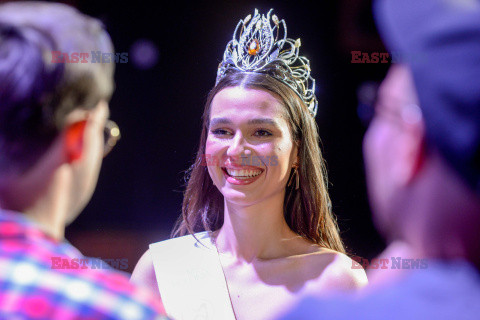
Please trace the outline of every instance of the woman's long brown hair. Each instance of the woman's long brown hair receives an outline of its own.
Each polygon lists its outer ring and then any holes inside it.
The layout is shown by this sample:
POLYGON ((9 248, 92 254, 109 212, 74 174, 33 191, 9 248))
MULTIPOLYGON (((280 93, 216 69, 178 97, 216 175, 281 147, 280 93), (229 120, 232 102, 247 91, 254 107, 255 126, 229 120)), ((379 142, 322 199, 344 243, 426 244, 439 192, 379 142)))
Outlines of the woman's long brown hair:
POLYGON ((179 236, 202 231, 216 231, 222 227, 224 219, 224 198, 210 178, 207 167, 203 163, 209 126, 211 103, 216 94, 225 88, 238 86, 249 89, 259 89, 274 93, 282 99, 285 110, 286 118, 291 130, 292 136, 298 147, 298 154, 300 161, 298 170, 300 185, 299 189, 295 190, 295 183, 286 187, 284 203, 284 217, 291 230, 304 238, 324 247, 345 253, 344 247, 340 237, 338 227, 332 212, 331 202, 327 188, 327 173, 319 145, 319 138, 318 129, 314 118, 309 112, 305 104, 292 89, 280 81, 266 74, 258 73, 235 72, 226 75, 210 92, 207 99, 203 115, 203 126, 195 162, 186 173, 185 179, 187 183, 183 201, 182 214, 177 222, 172 235, 179 236))

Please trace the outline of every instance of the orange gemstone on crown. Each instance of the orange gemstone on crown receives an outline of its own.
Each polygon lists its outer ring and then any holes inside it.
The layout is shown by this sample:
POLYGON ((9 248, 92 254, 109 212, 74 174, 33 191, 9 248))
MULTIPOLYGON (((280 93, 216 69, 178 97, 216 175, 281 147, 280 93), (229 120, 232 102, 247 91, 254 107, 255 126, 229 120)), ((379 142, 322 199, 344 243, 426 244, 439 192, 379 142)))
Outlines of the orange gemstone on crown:
POLYGON ((257 39, 253 39, 250 43, 249 45, 248 52, 249 55, 256 55, 260 50, 260 44, 258 40, 257 39))

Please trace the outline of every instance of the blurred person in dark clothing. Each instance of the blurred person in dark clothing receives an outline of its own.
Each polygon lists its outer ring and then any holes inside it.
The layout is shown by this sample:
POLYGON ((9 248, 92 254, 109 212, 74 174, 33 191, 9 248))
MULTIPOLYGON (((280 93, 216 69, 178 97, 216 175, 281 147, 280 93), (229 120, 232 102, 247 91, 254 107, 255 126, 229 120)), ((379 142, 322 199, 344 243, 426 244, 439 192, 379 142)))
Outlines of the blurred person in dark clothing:
POLYGON ((379 30, 388 48, 400 58, 401 63, 393 65, 380 88, 375 107, 375 115, 364 140, 364 154, 369 195, 376 225, 391 245, 387 250, 392 257, 402 260, 393 276, 393 264, 377 273, 386 273, 381 281, 377 281, 358 298, 343 296, 329 300, 305 298, 285 319, 368 319, 478 319, 480 312, 480 170, 480 0, 454 0, 381 0, 376 2, 375 11, 379 30))

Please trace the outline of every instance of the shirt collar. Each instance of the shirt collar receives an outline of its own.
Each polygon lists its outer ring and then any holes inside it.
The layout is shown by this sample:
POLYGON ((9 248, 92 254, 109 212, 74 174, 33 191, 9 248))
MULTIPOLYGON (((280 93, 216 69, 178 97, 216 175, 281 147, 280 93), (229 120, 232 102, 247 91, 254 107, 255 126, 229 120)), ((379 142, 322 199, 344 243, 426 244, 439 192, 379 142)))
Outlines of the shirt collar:
POLYGON ((0 209, 0 240, 13 239, 31 241, 37 243, 48 243, 48 245, 56 245, 60 251, 61 251, 66 255, 72 257, 80 257, 83 255, 66 240, 60 241, 54 238, 42 230, 40 225, 22 213, 8 210, 0 209))

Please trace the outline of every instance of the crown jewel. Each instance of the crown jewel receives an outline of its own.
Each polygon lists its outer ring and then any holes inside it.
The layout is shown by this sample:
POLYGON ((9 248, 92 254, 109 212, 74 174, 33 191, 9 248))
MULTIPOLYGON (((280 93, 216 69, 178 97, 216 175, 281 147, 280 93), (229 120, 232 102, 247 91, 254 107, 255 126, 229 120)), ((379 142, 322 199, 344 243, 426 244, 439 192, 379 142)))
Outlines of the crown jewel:
POLYGON ((275 14, 272 15, 273 8, 265 15, 260 15, 256 9, 253 17, 249 15, 238 23, 233 35, 233 39, 227 44, 223 59, 218 68, 216 84, 231 70, 246 72, 266 73, 287 85, 297 93, 300 98, 304 101, 312 115, 316 115, 318 102, 315 96, 315 81, 310 74, 310 63, 308 59, 299 55, 300 39, 294 40, 287 37, 287 30, 285 20, 279 20, 275 14))

